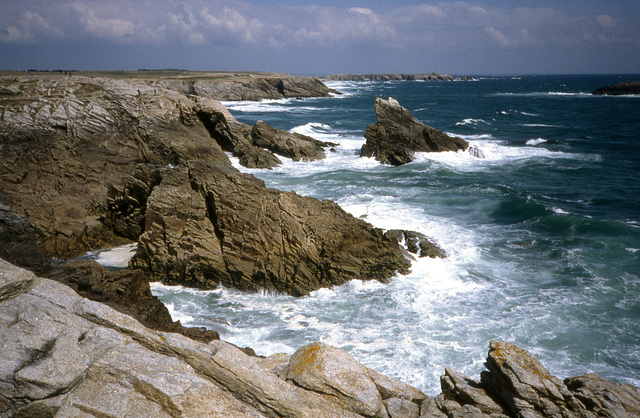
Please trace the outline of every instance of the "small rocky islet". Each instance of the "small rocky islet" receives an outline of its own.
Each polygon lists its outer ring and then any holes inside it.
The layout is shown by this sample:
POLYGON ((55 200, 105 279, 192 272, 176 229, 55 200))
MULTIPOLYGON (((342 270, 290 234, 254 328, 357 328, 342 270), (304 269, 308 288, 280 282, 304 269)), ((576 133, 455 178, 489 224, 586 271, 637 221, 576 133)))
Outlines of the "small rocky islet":
MULTIPOLYGON (((323 158, 327 149, 335 145, 273 128, 261 121, 251 127, 236 120, 218 100, 321 96, 335 94, 316 78, 257 73, 152 73, 128 75, 10 75, 0 78, 0 258, 0 416, 327 416, 431 417, 478 416, 637 416, 640 412, 640 391, 631 385, 611 383, 589 374, 560 382, 526 351, 509 343, 491 342, 486 372, 477 381, 447 368, 441 379, 443 393, 431 399, 412 387, 366 368, 341 350, 319 343, 303 347, 292 355, 256 356, 252 350, 222 342, 214 331, 186 327, 172 320, 166 308, 150 293, 148 282, 157 281, 210 289, 222 284, 244 290, 270 289, 298 296, 354 279, 386 281, 395 274, 408 272, 411 256, 447 256, 424 236, 412 231, 384 231, 350 215, 333 203, 266 188, 263 182, 232 167, 227 152, 237 157, 243 166, 269 169, 280 163, 279 156, 303 162, 323 158), (63 262, 84 252, 136 241, 139 246, 129 268, 113 272, 91 261, 63 262)), ((469 144, 448 137, 433 147, 439 132, 423 125, 392 99, 374 104, 379 123, 370 127, 362 154, 390 164, 411 162, 413 152, 467 149, 469 144), (420 137, 408 138, 401 127, 409 122, 420 137)))

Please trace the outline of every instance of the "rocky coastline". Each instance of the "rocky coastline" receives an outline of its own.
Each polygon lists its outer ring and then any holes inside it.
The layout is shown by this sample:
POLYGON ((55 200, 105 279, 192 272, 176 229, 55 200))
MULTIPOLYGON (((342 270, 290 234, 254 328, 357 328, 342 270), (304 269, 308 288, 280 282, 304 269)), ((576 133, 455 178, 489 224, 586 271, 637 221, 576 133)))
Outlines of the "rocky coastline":
POLYGON ((456 80, 454 76, 432 72, 427 74, 334 74, 320 77, 321 80, 332 81, 451 81, 456 80))
POLYGON ((593 92, 593 95, 640 95, 640 81, 631 81, 629 82, 625 82, 613 85, 606 86, 598 88, 593 92))
MULTIPOLYGON (((249 291, 267 289, 299 296, 354 279, 386 281, 396 273, 407 273, 412 256, 445 257, 424 235, 409 231, 383 231, 346 213, 337 204, 266 188, 263 182, 234 168, 227 155, 235 155, 243 166, 270 169, 286 158, 302 162, 323 158, 333 144, 276 129, 261 121, 251 127, 236 120, 218 100, 250 100, 335 94, 317 79, 258 73, 209 74, 137 72, 132 74, 0 76, 0 379, 0 416, 296 416, 440 417, 475 416, 634 416, 640 413, 639 389, 605 381, 593 374, 559 381, 523 348, 500 342, 491 343, 486 372, 477 381, 447 368, 441 380, 443 393, 432 399, 412 387, 367 368, 338 349, 317 342, 292 354, 258 358, 250 348, 240 348, 221 341, 215 331, 183 327, 150 292, 149 280, 210 289, 222 284, 249 291), (135 242, 138 249, 128 268, 112 272, 94 262, 66 261, 87 251, 135 242)), ((391 122, 381 116, 388 105, 375 103, 379 121, 373 131, 403 132, 398 124, 414 123, 412 115, 391 122)), ((407 163, 418 147, 401 150, 407 163)))

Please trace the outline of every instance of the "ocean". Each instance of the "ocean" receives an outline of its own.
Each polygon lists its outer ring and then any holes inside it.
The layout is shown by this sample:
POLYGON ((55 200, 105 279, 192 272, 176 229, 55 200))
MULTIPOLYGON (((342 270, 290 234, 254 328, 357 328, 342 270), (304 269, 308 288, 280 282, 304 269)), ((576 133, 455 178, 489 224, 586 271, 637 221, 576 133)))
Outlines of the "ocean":
POLYGON ((356 281, 299 298, 266 292, 246 293, 227 288, 203 291, 154 283, 152 289, 184 325, 208 327, 220 332, 222 340, 253 348, 259 355, 291 352, 316 340, 341 348, 369 367, 418 387, 430 396, 440 393, 439 377, 447 366, 478 379, 491 340, 509 341, 526 348, 559 378, 594 372, 609 380, 640 385, 640 97, 590 95, 597 87, 640 78, 640 76, 607 75, 480 77, 464 82, 326 82, 342 94, 327 98, 295 99, 224 103, 238 120, 252 125, 259 119, 273 126, 339 144, 325 160, 307 163, 287 161, 273 170, 245 169, 233 158, 234 166, 265 181, 268 187, 334 201, 350 213, 384 229, 400 228, 423 232, 447 252, 446 259, 420 259, 413 263, 411 274, 394 276, 388 284, 356 281), (418 153, 414 162, 400 167, 385 166, 372 159, 358 157, 367 124, 375 123, 374 98, 393 97, 426 124, 465 139, 482 152, 485 158, 477 158, 466 152, 418 153))

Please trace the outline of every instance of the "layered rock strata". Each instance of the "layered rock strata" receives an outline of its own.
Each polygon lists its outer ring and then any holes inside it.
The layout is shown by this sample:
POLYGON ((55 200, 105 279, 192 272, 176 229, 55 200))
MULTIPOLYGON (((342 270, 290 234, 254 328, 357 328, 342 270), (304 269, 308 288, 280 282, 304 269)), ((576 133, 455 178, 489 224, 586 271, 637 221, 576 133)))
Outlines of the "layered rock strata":
POLYGON ((441 379, 443 393, 431 399, 416 388, 367 368, 342 350, 320 343, 314 343, 301 348, 292 355, 276 354, 266 358, 250 356, 232 345, 216 340, 207 343, 197 342, 178 334, 150 330, 132 318, 105 305, 83 298, 61 283, 38 277, 0 259, 0 417, 34 416, 275 417, 381 417, 385 418, 464 417, 634 417, 640 415, 640 389, 627 384, 612 383, 590 374, 559 381, 525 350, 510 343, 492 342, 486 364, 488 369, 478 381, 447 368, 441 379))
POLYGON ((1 215, 9 220, 9 232, 0 235, 8 244, 5 254, 25 266, 34 260, 19 260, 20 248, 44 248, 45 255, 66 258, 90 250, 140 240, 139 252, 133 263, 147 272, 150 279, 208 288, 223 284, 247 290, 268 289, 300 295, 319 288, 343 283, 352 279, 375 279, 384 281, 397 272, 406 273, 409 265, 397 244, 370 225, 343 212, 336 204, 267 189, 264 183, 233 168, 225 151, 234 153, 249 166, 272 166, 280 161, 270 150, 298 161, 325 158, 323 148, 331 145, 303 135, 284 132, 259 121, 253 128, 239 122, 217 101, 149 87, 145 82, 72 78, 32 78, 4 80, 16 94, 0 100, 2 115, 0 122, 0 203, 4 205, 1 215))
POLYGON ((413 161, 415 152, 435 152, 465 150, 469 147, 469 143, 460 138, 447 135, 440 131, 424 124, 416 118, 405 108, 392 98, 385 100, 377 98, 375 104, 375 111, 378 122, 367 127, 364 137, 366 141, 361 150, 361 157, 373 157, 382 163, 398 166, 413 161))
POLYGON ((213 288, 220 284, 244 290, 270 289, 294 295, 303 295, 321 287, 337 285, 353 279, 375 279, 384 281, 396 272, 407 273, 409 264, 396 242, 368 224, 344 212, 337 204, 266 188, 263 182, 250 175, 242 174, 229 165, 208 161, 193 160, 173 168, 142 165, 119 187, 112 185, 109 199, 110 215, 118 232, 143 231, 132 265, 144 269, 153 280, 202 288, 213 288))
POLYGON ((167 79, 156 81, 150 81, 151 85, 178 91, 184 94, 194 95, 206 98, 225 101, 254 101, 268 99, 317 97, 328 97, 333 94, 339 94, 334 90, 329 88, 319 79, 315 77, 293 77, 287 74, 245 73, 226 74, 222 73, 211 77, 199 77, 195 79, 188 74, 184 77, 167 79))

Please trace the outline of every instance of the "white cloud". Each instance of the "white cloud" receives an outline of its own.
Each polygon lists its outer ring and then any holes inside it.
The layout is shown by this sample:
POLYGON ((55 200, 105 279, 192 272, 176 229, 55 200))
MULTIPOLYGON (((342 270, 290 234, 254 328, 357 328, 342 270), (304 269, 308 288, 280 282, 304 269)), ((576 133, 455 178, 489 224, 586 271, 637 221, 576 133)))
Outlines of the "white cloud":
POLYGON ((53 25, 38 13, 27 10, 21 13, 18 18, 11 19, 11 23, 0 25, 0 41, 5 42, 36 42, 43 39, 60 38, 64 36, 63 31, 53 25))
POLYGON ((607 14, 602 14, 604 15, 599 15, 595 16, 596 21, 601 27, 606 28, 611 28, 615 26, 615 22, 613 18, 609 15, 607 14))
POLYGON ((491 38, 503 46, 511 46, 517 43, 514 39, 509 38, 500 31, 493 27, 486 27, 485 31, 491 38))

